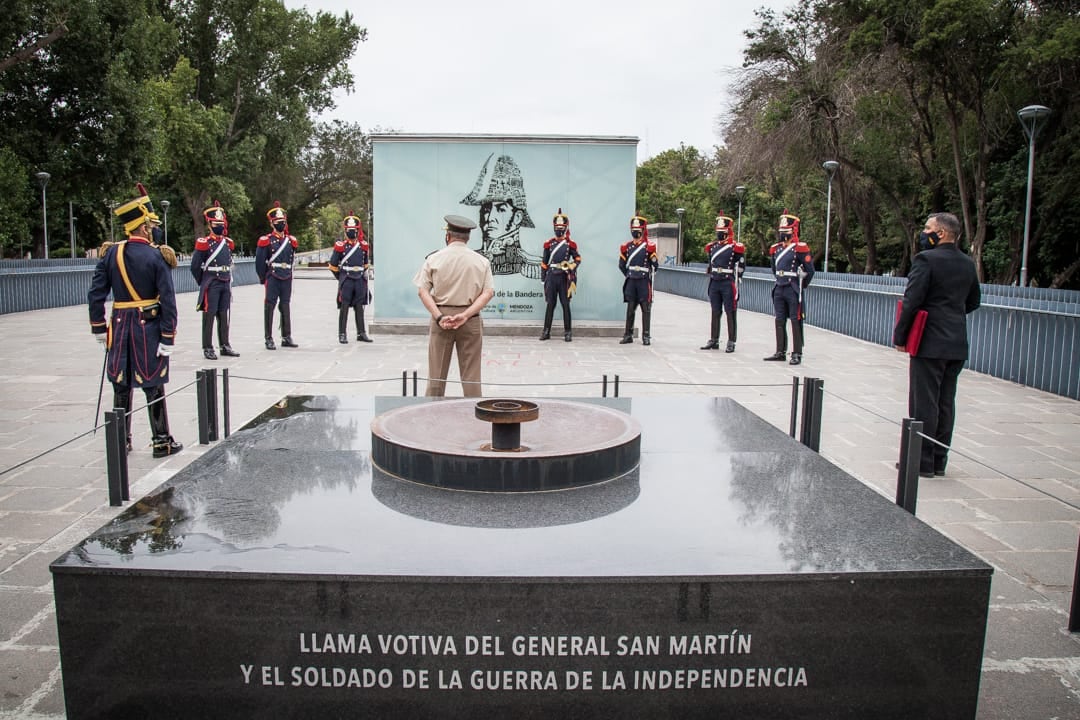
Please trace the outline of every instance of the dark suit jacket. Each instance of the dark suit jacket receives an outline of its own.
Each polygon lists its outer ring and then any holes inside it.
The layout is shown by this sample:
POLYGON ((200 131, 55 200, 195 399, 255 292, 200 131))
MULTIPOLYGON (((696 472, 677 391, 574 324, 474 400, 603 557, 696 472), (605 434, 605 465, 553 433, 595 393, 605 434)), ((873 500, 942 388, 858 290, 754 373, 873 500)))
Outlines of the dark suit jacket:
POLYGON ((980 306, 981 292, 974 262, 952 242, 917 254, 908 277, 901 313, 894 330, 893 343, 899 346, 905 345, 916 312, 921 309, 929 313, 924 333, 916 358, 966 359, 968 354, 966 315, 980 306))

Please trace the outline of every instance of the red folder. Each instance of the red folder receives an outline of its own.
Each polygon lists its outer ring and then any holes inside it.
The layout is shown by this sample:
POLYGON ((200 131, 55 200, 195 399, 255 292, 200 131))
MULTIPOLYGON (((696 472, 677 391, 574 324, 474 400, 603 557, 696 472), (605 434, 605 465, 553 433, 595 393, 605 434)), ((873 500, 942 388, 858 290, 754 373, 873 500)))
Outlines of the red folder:
MULTIPOLYGON (((909 355, 914 356, 917 354, 925 328, 928 316, 927 311, 921 309, 917 311, 911 327, 908 334, 905 348, 909 355)), ((894 324, 899 321, 903 305, 903 300, 901 297, 897 302, 894 324)))

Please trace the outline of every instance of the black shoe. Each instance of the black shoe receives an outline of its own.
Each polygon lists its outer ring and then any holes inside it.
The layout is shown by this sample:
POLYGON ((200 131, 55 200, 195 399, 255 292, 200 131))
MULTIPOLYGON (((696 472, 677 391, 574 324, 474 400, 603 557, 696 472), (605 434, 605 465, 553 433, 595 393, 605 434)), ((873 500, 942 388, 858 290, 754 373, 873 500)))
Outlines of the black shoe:
POLYGON ((701 350, 715 350, 719 349, 719 345, 718 341, 714 339, 709 339, 706 344, 700 347, 701 350))
POLYGON ((790 358, 789 365, 797 365, 801 364, 801 353, 792 353, 790 358))
POLYGON ((272 337, 266 337, 265 340, 265 345, 266 349, 270 350, 274 350, 277 348, 272 337))
POLYGON ((171 435, 163 437, 155 437, 153 441, 153 452, 152 454, 154 458, 160 458, 175 454, 182 450, 183 445, 175 441, 171 435))
POLYGON ((571 342, 572 340, 572 332, 568 331, 564 333, 564 341, 567 342, 571 342))
POLYGON ((539 338, 540 341, 545 341, 550 339, 550 329, 543 329, 541 335, 539 338))
POLYGON ((213 348, 209 347, 210 348, 203 348, 204 356, 205 359, 213 360, 217 360, 218 356, 213 348))
POLYGON ((235 357, 239 357, 240 353, 237 352, 228 345, 225 345, 220 348, 220 352, 221 356, 235 357))
POLYGON ((339 333, 338 339, 340 344, 348 344, 347 336, 345 333, 341 333, 340 335, 339 333))
POLYGON ((360 333, 357 337, 358 341, 370 343, 374 341, 365 333, 360 333))
POLYGON ((652 344, 651 343, 651 339, 648 335, 642 337, 642 344, 647 346, 652 344))
POLYGON ((633 342, 633 336, 631 335, 624 335, 622 339, 620 340, 620 344, 628 344, 633 342))
POLYGON ((728 341, 726 346, 725 353, 734 353, 736 345, 734 341, 728 341))
POLYGON ((283 347, 296 348, 300 346, 293 342, 291 336, 285 336, 282 338, 281 345, 283 347))
POLYGON ((127 453, 131 453, 133 450, 132 440, 130 436, 126 440, 126 449, 127 453))
POLYGON ((773 355, 763 358, 764 361, 786 361, 786 352, 778 352, 773 355))
POLYGON ((926 478, 933 478, 935 475, 935 473, 931 471, 919 471, 919 477, 926 478))

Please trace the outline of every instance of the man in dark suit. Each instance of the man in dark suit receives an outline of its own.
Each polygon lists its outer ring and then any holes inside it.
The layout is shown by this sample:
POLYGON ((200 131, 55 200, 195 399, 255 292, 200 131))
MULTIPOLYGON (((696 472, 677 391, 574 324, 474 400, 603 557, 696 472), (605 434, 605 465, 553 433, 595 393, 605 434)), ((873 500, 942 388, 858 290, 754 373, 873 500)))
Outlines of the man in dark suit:
POLYGON ((920 462, 920 476, 944 475, 947 459, 947 446, 951 444, 955 415, 955 399, 958 377, 968 356, 966 316, 980 306, 981 294, 975 263, 956 246, 961 226, 956 216, 950 213, 937 213, 929 216, 919 239, 921 251, 915 257, 908 278, 900 314, 895 327, 893 341, 898 351, 905 352, 909 333, 917 312, 924 309, 927 313, 926 325, 916 354, 911 357, 909 369, 909 416, 923 422, 923 434, 938 442, 923 441, 920 462))

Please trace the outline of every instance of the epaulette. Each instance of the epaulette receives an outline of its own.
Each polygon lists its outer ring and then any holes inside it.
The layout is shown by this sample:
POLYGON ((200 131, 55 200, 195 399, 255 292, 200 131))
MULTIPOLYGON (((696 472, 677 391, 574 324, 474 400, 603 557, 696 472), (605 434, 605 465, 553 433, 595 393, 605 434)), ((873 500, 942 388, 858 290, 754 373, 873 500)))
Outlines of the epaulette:
POLYGON ((798 252, 809 252, 810 250, 809 246, 805 243, 798 241, 795 246, 795 250, 798 252))
POLYGON ((206 237, 201 237, 196 240, 194 249, 197 251, 207 251, 209 248, 209 239, 206 237))
POLYGON ((290 235, 289 234, 288 239, 293 247, 296 248, 298 247, 298 241, 296 237, 290 235))
POLYGON ((260 247, 266 247, 270 245, 270 235, 263 235, 258 239, 257 244, 260 247))
POLYGON ((737 241, 734 244, 735 249, 741 251, 745 251, 745 245, 742 243, 737 241))
POLYGON ((340 252, 344 250, 345 245, 344 241, 339 240, 334 243, 333 250, 336 252, 340 252))
POLYGON ((103 257, 109 249, 115 246, 122 244, 123 241, 119 242, 110 241, 106 241, 102 243, 99 249, 99 257, 103 257))
POLYGON ((167 245, 158 245, 156 246, 163 258, 170 268, 176 268, 178 264, 176 254, 174 249, 167 245))
POLYGON ((233 251, 235 247, 235 243, 234 242, 231 238, 227 238, 228 247, 231 253, 233 251))

